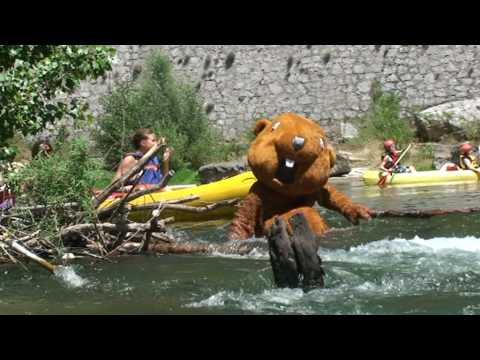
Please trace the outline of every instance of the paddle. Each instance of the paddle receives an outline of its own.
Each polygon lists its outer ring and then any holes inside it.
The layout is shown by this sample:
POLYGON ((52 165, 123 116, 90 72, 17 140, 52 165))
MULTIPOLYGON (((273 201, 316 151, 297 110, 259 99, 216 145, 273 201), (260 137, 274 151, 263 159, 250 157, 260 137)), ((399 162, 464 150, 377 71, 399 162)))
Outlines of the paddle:
MULTIPOLYGON (((387 170, 386 175, 384 171, 384 173, 385 175, 381 175, 379 180, 376 184, 380 187, 384 187, 388 176, 389 174, 389 170, 388 172, 387 170)), ((407 148, 405 149, 391 168, 392 169, 399 163, 410 149, 412 146, 412 144, 409 144, 407 148)))

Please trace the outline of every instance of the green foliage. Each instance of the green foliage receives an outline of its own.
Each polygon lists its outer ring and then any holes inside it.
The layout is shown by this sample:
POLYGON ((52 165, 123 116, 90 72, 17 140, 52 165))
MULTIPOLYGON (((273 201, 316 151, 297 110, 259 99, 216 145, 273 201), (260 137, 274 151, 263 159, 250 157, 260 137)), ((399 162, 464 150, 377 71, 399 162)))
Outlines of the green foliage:
POLYGON ((137 128, 152 128, 160 137, 166 137, 168 143, 175 151, 172 160, 172 168, 192 167, 197 168, 207 162, 222 159, 226 156, 226 149, 221 143, 219 135, 210 127, 207 116, 203 110, 196 91, 192 86, 176 81, 172 75, 172 68, 168 58, 160 53, 153 53, 147 61, 145 72, 134 81, 125 83, 117 87, 112 94, 103 98, 104 114, 98 122, 99 128, 94 134, 98 150, 105 154, 107 164, 113 169, 127 152, 133 150, 129 140, 137 128))
MULTIPOLYGON (((112 181, 112 179, 115 173, 113 171, 109 171, 103 168, 99 168, 89 172, 89 173, 93 178, 95 181, 94 188, 99 189, 103 189, 110 185, 112 181)), ((97 159, 98 162, 104 164, 103 159, 97 159)))
POLYGON ((480 141, 480 121, 468 121, 464 119, 463 118, 463 122, 461 119, 461 123, 464 128, 465 128, 466 138, 470 141, 475 143, 480 141))
POLYGON ((434 148, 432 144, 424 144, 416 151, 411 153, 404 162, 410 164, 414 165, 417 171, 425 171, 434 170, 434 166, 433 162, 435 155, 434 148))
POLYGON ((176 172, 176 173, 171 179, 168 184, 170 185, 191 184, 195 184, 199 183, 199 175, 197 171, 185 168, 176 172))
POLYGON ((359 132, 358 142, 363 143, 366 141, 377 140, 382 142, 388 138, 392 138, 398 143, 400 147, 404 146, 411 142, 414 138, 414 131, 407 120, 400 116, 400 98, 392 93, 386 93, 382 92, 378 84, 374 83, 372 86, 372 100, 368 112, 362 119, 362 125, 359 132))
POLYGON ((67 116, 77 119, 84 118, 86 106, 78 101, 62 99, 58 96, 72 93, 82 80, 89 78, 95 79, 111 69, 111 59, 115 49, 104 46, 90 45, 0 45, 0 147, 5 146, 8 139, 12 138, 17 131, 25 135, 34 135, 43 129, 47 123, 53 123, 57 120, 67 116))
POLYGON ((60 206, 68 202, 79 202, 84 210, 91 210, 91 190, 98 181, 103 163, 97 159, 92 158, 89 152, 88 141, 79 137, 68 144, 57 144, 56 151, 49 156, 40 156, 31 161, 27 166, 14 173, 9 174, 8 182, 16 193, 20 195, 21 202, 28 204, 35 204, 55 206, 60 206))

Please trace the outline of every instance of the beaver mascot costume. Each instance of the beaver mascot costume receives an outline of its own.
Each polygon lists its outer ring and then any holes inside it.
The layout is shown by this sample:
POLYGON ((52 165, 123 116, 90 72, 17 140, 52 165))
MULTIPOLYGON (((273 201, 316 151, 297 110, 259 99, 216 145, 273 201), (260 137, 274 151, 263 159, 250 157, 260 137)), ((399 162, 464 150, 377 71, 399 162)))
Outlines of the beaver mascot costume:
POLYGON ((312 120, 293 113, 283 113, 272 120, 262 119, 256 123, 254 132, 256 136, 250 147, 248 154, 248 163, 257 179, 246 198, 241 202, 234 216, 228 235, 230 240, 241 240, 268 235, 273 225, 281 219, 288 233, 292 235, 291 219, 301 213, 314 236, 320 236, 328 230, 326 222, 313 207, 316 202, 321 206, 341 213, 354 224, 358 224, 359 219, 370 219, 371 211, 366 207, 355 203, 346 195, 338 191, 332 186, 327 184, 331 169, 334 165, 336 156, 321 127, 312 120))

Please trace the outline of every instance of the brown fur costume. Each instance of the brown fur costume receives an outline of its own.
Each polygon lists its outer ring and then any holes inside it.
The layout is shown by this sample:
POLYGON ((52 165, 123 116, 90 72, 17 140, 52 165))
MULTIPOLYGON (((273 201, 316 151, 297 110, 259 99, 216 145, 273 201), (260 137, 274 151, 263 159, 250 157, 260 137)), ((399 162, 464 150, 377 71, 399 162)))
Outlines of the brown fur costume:
POLYGON ((335 161, 335 154, 332 147, 328 144, 324 131, 314 121, 293 113, 284 113, 272 120, 262 119, 257 122, 255 129, 256 138, 251 145, 248 154, 248 162, 258 180, 252 187, 248 196, 243 200, 235 214, 229 233, 229 239, 234 240, 247 239, 254 235, 262 237, 271 226, 275 217, 279 216, 288 223, 290 216, 302 211, 315 235, 321 235, 329 228, 316 209, 312 208, 315 203, 340 213, 353 223, 358 224, 359 218, 370 219, 370 211, 367 207, 353 203, 349 197, 327 184, 330 171, 335 161))

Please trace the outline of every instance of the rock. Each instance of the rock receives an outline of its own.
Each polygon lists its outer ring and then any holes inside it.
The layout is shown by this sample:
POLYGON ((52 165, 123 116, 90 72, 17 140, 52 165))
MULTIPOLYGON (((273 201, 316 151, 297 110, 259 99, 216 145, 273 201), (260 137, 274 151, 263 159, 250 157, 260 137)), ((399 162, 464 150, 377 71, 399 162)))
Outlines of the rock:
POLYGON ((350 159, 345 154, 341 153, 337 153, 335 165, 331 170, 330 173, 330 177, 338 177, 344 175, 349 174, 351 170, 350 159))
POLYGON ((343 138, 347 139, 351 139, 357 137, 358 135, 358 131, 356 127, 351 124, 347 122, 341 122, 340 126, 340 130, 343 138))
POLYGON ((433 107, 422 111, 416 115, 416 123, 419 137, 424 141, 431 141, 436 142, 444 140, 446 136, 450 136, 459 142, 464 141, 473 135, 470 133, 478 127, 477 123, 480 118, 480 98, 475 99, 450 102, 433 107))
POLYGON ((237 161, 234 161, 218 163, 208 164, 203 166, 199 169, 199 173, 200 183, 204 184, 216 181, 232 176, 236 175, 240 173, 248 170, 248 165, 245 160, 241 160, 237 161))
POLYGON ((429 144, 435 149, 433 150, 434 156, 433 165, 436 170, 440 169, 446 162, 450 162, 455 160, 455 153, 459 154, 458 153, 456 145, 429 144))
MULTIPOLYGON (((202 166, 199 170, 199 176, 201 184, 205 184, 223 179, 232 176, 236 175, 249 170, 248 164, 244 159, 235 161, 216 163, 209 164, 202 166)), ((337 159, 335 165, 331 170, 330 177, 339 177, 348 174, 351 170, 350 160, 348 156, 342 153, 337 153, 337 159)))

